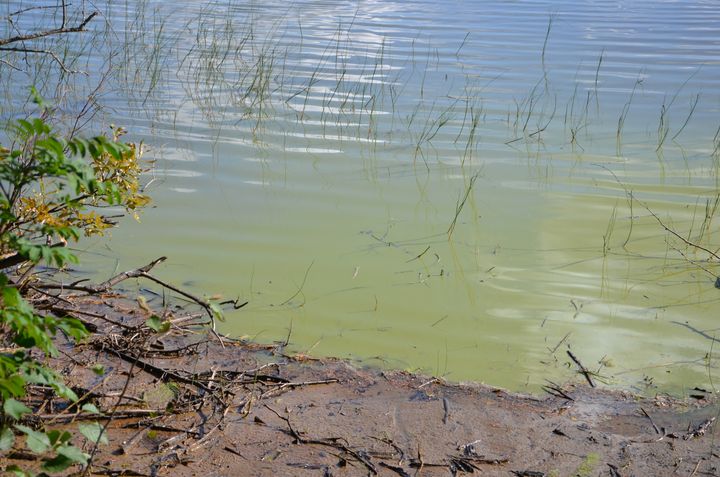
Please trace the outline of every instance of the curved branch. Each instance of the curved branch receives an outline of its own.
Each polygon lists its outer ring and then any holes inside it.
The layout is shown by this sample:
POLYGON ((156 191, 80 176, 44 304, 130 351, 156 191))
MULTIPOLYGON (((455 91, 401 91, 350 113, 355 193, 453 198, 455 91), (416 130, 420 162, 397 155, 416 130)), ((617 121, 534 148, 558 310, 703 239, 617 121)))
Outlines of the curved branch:
MULTIPOLYGON (((74 33, 86 31, 85 28, 88 23, 99 13, 97 12, 93 12, 86 17, 78 26, 72 27, 65 27, 57 28, 24 35, 17 35, 3 39, 0 39, 0 46, 7 45, 13 43, 27 41, 60 34, 74 33)), ((20 49, 20 51, 37 52, 37 51, 26 49, 20 49)))

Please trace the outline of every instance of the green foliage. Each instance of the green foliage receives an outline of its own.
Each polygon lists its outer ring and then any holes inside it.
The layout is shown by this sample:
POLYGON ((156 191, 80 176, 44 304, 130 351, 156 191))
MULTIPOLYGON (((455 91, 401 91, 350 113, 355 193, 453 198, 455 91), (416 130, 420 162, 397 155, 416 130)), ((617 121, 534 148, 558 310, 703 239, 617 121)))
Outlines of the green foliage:
POLYGON ((42 469, 47 472, 53 473, 62 472, 72 465, 79 464, 87 464, 90 458, 89 454, 83 452, 78 448, 69 443, 72 438, 72 434, 66 431, 52 430, 45 432, 40 432, 23 425, 15 425, 14 427, 26 435, 26 445, 28 449, 39 455, 48 454, 52 456, 42 459, 42 469))
POLYGON ((107 437, 104 433, 104 430, 102 426, 95 422, 92 423, 82 424, 79 427, 80 432, 91 442, 98 442, 106 444, 108 443, 107 437))
MULTIPOLYGON (((21 289, 3 272, 7 267, 23 263, 37 264, 42 261, 60 267, 68 263, 77 263, 77 258, 63 245, 84 235, 101 234, 113 224, 112 220, 97 212, 108 206, 119 206, 133 214, 150 200, 140 192, 139 184, 141 147, 120 142, 124 130, 114 127, 112 137, 99 136, 89 139, 73 138, 66 140, 59 135, 41 117, 15 120, 8 128, 12 138, 12 145, 9 149, 0 145, 0 340, 5 351, 0 353, 0 452, 14 447, 16 432, 24 436, 24 445, 42 461, 42 470, 47 473, 61 472, 76 464, 87 465, 91 456, 71 444, 72 434, 66 431, 34 429, 20 423, 24 416, 34 411, 18 400, 25 396, 28 384, 39 385, 53 390, 59 397, 72 401, 79 399, 58 374, 48 367, 38 356, 51 357, 58 353, 52 338, 59 330, 78 341, 87 336, 87 331, 81 322, 74 318, 37 313, 21 294, 21 289)), ((93 445, 108 442, 101 425, 95 423, 79 425, 79 432, 93 445)), ((17 475, 33 475, 16 466, 7 466, 3 471, 17 475)), ((84 404, 82 411, 99 414, 99 410, 92 404, 84 404)), ((42 106, 42 100, 36 97, 36 103, 42 106)))
POLYGON ((11 417, 16 420, 18 420, 25 414, 32 412, 33 411, 22 403, 14 399, 10 398, 5 400, 3 404, 3 410, 5 414, 11 417))
POLYGON ((30 120, 19 119, 9 127, 14 139, 15 148, 11 149, 0 147, 0 254, 15 252, 31 262, 47 261, 61 267, 68 262, 76 262, 76 258, 63 247, 49 247, 46 242, 77 240, 81 232, 87 235, 101 234, 115 222, 97 211, 109 206, 120 206, 135 216, 136 210, 149 202, 149 198, 140 192, 139 177, 142 171, 140 163, 141 147, 133 144, 125 144, 119 140, 125 132, 120 128, 113 128, 113 137, 98 136, 90 139, 74 138, 67 141, 57 135, 47 123, 38 117, 30 120))
POLYGON ((146 325, 156 333, 164 333, 170 330, 171 324, 169 321, 164 321, 156 315, 153 315, 146 320, 146 325))

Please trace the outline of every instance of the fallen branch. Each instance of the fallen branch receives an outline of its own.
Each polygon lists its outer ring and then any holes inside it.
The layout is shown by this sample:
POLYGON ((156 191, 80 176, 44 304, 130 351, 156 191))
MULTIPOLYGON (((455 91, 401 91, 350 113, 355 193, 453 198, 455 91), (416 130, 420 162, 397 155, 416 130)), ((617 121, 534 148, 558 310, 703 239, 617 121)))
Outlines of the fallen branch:
MULTIPOLYGON (((277 394, 284 390, 298 387, 314 385, 328 384, 340 382, 336 379, 328 379, 326 380, 313 381, 299 382, 285 382, 281 384, 277 385, 273 388, 261 394, 259 398, 263 399, 277 394)), ((250 382, 244 382, 241 384, 250 384, 250 382)))
POLYGON ((133 278, 141 277, 148 272, 158 264, 166 260, 168 258, 163 256, 142 267, 121 273, 97 285, 93 285, 82 287, 78 287, 79 289, 93 293, 100 293, 107 292, 121 282, 128 279, 133 278))
POLYGON ((668 434, 668 437, 677 438, 681 438, 684 440, 690 440, 690 439, 703 436, 706 432, 712 425, 717 418, 713 417, 704 421, 696 427, 688 426, 688 431, 685 433, 672 433, 668 434))
POLYGON ((222 344, 222 340, 215 331, 215 323, 216 311, 210 302, 204 299, 195 296, 159 279, 151 275, 145 271, 141 270, 139 276, 150 280, 191 300, 204 308, 210 317, 212 325, 212 331, 222 344))
POLYGON ((93 12, 86 17, 80 24, 74 27, 67 27, 63 26, 59 28, 51 29, 29 34, 21 35, 0 39, 0 47, 13 43, 22 42, 36 39, 51 36, 70 33, 74 33, 86 31, 85 28, 90 21, 99 13, 97 12, 93 12))
POLYGON ((215 319, 218 314, 217 308, 207 300, 198 297, 158 278, 148 273, 153 268, 158 264, 166 260, 168 257, 163 256, 142 267, 121 273, 113 277, 98 285, 80 286, 74 288, 74 289, 94 294, 106 292, 123 281, 132 278, 144 278, 152 281, 200 305, 209 315, 212 327, 211 331, 224 347, 224 340, 215 330, 215 319))
POLYGON ((110 351, 122 359, 132 364, 136 367, 164 381, 168 380, 168 378, 181 382, 195 386, 207 392, 212 394, 212 390, 206 385, 199 381, 198 379, 188 378, 170 370, 164 369, 143 361, 134 356, 116 349, 110 351))

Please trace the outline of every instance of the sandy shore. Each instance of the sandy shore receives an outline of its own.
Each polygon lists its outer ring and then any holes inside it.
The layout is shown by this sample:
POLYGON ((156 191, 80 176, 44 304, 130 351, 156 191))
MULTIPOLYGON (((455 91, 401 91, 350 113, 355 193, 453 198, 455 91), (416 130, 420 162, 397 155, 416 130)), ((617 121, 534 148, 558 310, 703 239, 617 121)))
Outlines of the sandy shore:
MULTIPOLYGON (((121 476, 183 475, 222 476, 439 476, 472 474, 494 476, 685 476, 720 475, 720 443, 714 419, 719 410, 709 392, 683 402, 661 396, 645 400, 629 394, 592 388, 581 383, 554 386, 545 397, 525 396, 475 384, 450 384, 425 376, 356 368, 343 361, 286 356, 281 345, 269 347, 221 339, 200 324, 207 316, 178 309, 154 311, 173 326, 166 333, 155 333, 144 324, 151 311, 120 295, 76 295, 59 300, 38 299, 36 306, 77 316, 95 331, 90 339, 76 347, 58 338, 63 354, 52 362, 85 401, 95 404, 105 415, 98 420, 107 426, 108 443, 95 449, 89 474, 121 476)), ((38 392, 30 401, 43 412, 37 423, 72 428, 78 420, 94 419, 38 392)), ((1 460, 29 466, 28 456, 20 447, 1 460)), ((85 442, 84 449, 92 453, 94 445, 85 442)))

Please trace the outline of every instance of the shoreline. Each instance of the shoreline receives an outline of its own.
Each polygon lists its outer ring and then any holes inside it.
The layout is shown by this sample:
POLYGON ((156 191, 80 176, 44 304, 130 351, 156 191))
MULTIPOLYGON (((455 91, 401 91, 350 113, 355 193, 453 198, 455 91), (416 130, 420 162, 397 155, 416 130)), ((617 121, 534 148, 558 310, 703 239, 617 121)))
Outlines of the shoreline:
MULTIPOLYGON (((221 338, 207 326, 207 316, 173 307, 155 311, 130 299, 126 294, 105 292, 96 294, 65 293, 61 298, 36 297, 35 307, 67 313, 84 321, 93 334, 83 343, 74 346, 59 334, 57 340, 62 355, 50 361, 85 402, 95 405, 104 416, 73 411, 39 393, 28 400, 46 411, 35 424, 50 424, 69 429, 80 420, 96 420, 106 427, 109 442, 92 452, 93 444, 85 442, 84 451, 94 454, 89 475, 345 476, 366 475, 422 476, 475 474, 532 477, 554 476, 715 475, 720 471, 720 451, 714 441, 720 436, 716 429, 717 401, 710 393, 704 399, 643 398, 624 392, 592 388, 584 384, 552 385, 545 397, 524 395, 474 383, 447 384, 441 380, 411 373, 352 366, 347 360, 287 356, 280 345, 267 346, 221 338), (156 333, 145 324, 154 312, 171 326, 166 332, 156 333)), ((28 464, 17 445, 5 463, 28 464)))

